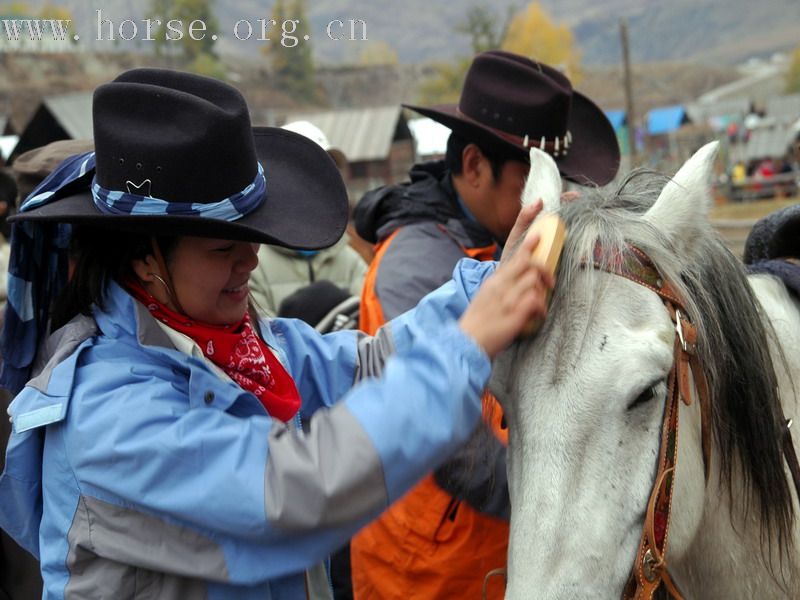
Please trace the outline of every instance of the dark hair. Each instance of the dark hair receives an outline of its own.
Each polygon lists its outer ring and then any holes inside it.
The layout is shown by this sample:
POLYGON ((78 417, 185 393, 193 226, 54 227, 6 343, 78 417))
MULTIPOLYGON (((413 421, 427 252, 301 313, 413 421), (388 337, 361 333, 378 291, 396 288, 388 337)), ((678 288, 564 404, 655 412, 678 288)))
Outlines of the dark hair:
POLYGON ((510 160, 523 161, 520 155, 509 149, 508 150, 493 146, 488 146, 485 144, 478 144, 464 138, 453 131, 448 139, 445 157, 445 164, 453 175, 460 175, 463 170, 462 158, 464 149, 470 144, 474 144, 478 147, 489 162, 491 166, 494 180, 497 181, 500 177, 504 164, 510 160))
POLYGON ((7 172, 0 170, 0 203, 5 202, 6 205, 4 209, 0 208, 0 232, 7 240, 10 239, 10 225, 7 221, 8 217, 14 214, 16 198, 18 190, 17 185, 13 177, 7 172))
MULTIPOLYGON (((93 304, 103 309, 109 281, 121 281, 133 275, 131 261, 153 254, 151 236, 144 234, 90 226, 74 226, 69 250, 70 258, 74 265, 73 273, 68 283, 54 301, 51 312, 51 331, 54 331, 67 323, 78 314, 91 315, 93 304)), ((168 262, 177 242, 178 237, 155 237, 164 258, 168 262)))

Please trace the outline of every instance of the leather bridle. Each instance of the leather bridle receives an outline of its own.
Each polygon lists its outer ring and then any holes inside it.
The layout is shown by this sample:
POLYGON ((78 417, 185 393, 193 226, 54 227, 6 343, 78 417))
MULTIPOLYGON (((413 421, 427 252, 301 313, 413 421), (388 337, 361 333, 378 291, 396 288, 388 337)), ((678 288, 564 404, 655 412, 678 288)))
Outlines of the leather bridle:
MULTIPOLYGON (((643 529, 632 570, 623 592, 622 600, 651 600, 661 587, 669 597, 679 600, 684 598, 668 571, 666 558, 668 543, 678 446, 679 409, 681 402, 688 406, 692 403, 692 380, 695 387, 701 415, 701 441, 706 482, 708 481, 711 462, 711 401, 707 381, 697 353, 697 332, 682 301, 670 283, 664 279, 646 254, 630 244, 610 257, 597 243, 594 250, 594 268, 624 277, 655 292, 661 299, 675 328, 673 365, 667 379, 667 396, 661 432, 658 467, 646 511, 643 529)), ((800 468, 789 431, 792 421, 787 421, 783 442, 784 454, 800 500, 800 468)))
POLYGON ((681 402, 687 406, 692 403, 692 381, 694 382, 701 413, 701 434, 705 476, 708 480, 711 456, 710 396, 705 375, 697 355, 697 330, 689 318, 686 308, 671 284, 664 279, 647 256, 639 249, 630 245, 610 257, 598 243, 594 252, 594 268, 626 278, 655 292, 661 299, 675 328, 673 365, 667 378, 667 396, 663 418, 657 471, 645 514, 644 524, 633 567, 622 596, 623 600, 650 600, 658 589, 663 586, 672 598, 684 600, 668 571, 666 557, 668 546, 678 444, 679 410, 681 402))
MULTIPOLYGON (((706 483, 710 473, 712 445, 711 412, 711 400, 706 377, 697 353, 697 330, 677 292, 662 276, 646 254, 630 244, 618 251, 608 252, 598 243, 594 247, 593 265, 596 269, 626 278, 655 292, 661 299, 675 328, 673 365, 667 378, 667 395, 661 431, 658 467, 646 510, 643 528, 631 573, 623 591, 622 600, 651 600, 660 588, 673 600, 685 600, 668 571, 667 555, 678 446, 679 407, 682 403, 688 407, 692 402, 692 382, 695 388, 701 416, 701 442, 706 483)), ((784 431, 783 447, 784 455, 793 479, 797 495, 800 500, 800 467, 789 430, 791 423, 790 419, 784 431)), ((486 579, 499 575, 505 576, 505 569, 497 569, 487 574, 486 579)), ((484 599, 486 595, 486 580, 484 586, 484 599)))

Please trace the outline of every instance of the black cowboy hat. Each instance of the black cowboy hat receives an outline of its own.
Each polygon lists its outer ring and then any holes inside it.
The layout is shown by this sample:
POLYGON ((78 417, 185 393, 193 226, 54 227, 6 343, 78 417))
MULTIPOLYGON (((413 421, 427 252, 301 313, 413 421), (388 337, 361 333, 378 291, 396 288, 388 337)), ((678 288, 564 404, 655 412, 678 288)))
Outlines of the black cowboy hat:
POLYGON ((334 161, 318 144, 297 133, 276 128, 251 128, 247 105, 238 90, 220 81, 182 72, 158 69, 137 69, 123 73, 110 83, 99 86, 94 93, 93 114, 96 168, 60 191, 56 199, 17 215, 11 220, 50 221, 100 225, 158 235, 190 235, 273 244, 296 249, 318 249, 333 245, 343 234, 349 213, 346 189, 334 161), (261 204, 236 220, 184 214, 157 214, 111 214, 96 207, 92 192, 92 179, 108 193, 128 193, 172 203, 209 205, 240 193, 256 180, 260 162, 267 183, 261 204))
POLYGON ((537 147, 552 155, 562 175, 578 183, 604 185, 614 178, 619 168, 620 156, 619 146, 612 126, 601 109, 585 96, 573 90, 569 79, 556 69, 504 51, 487 51, 476 56, 466 75, 459 103, 424 107, 409 105, 404 106, 443 124, 465 139, 487 149, 498 148, 508 154, 509 149, 523 161, 528 161, 530 147, 537 147))

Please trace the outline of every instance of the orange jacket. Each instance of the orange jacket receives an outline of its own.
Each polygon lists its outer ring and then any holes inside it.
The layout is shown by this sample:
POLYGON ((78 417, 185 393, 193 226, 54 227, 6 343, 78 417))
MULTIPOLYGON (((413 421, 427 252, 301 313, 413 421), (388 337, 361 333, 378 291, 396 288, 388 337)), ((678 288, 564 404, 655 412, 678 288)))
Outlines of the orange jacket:
MULTIPOLYGON (((351 542, 351 566, 355 600, 403 600, 445 598, 482 598, 484 579, 489 571, 505 566, 509 529, 506 521, 480 513, 442 490, 430 475, 393 505, 375 522, 356 535, 351 542)), ((376 292, 380 267, 385 256, 400 232, 408 233, 409 227, 397 229, 377 246, 375 256, 367 273, 361 299, 360 329, 372 334, 385 321, 382 304, 376 292)), ((439 232, 440 238, 432 244, 458 244, 460 256, 468 255, 481 260, 493 257, 496 245, 469 249, 457 241, 443 226, 422 228, 422 243, 439 232)), ((484 405, 484 415, 504 442, 506 432, 499 427, 502 413, 495 399, 487 394, 484 405)), ((503 577, 493 577, 487 581, 487 599, 501 599, 504 594, 503 577)), ((414 245, 411 250, 425 254, 425 248, 414 245)), ((413 278, 415 273, 409 272, 406 277, 413 278)))

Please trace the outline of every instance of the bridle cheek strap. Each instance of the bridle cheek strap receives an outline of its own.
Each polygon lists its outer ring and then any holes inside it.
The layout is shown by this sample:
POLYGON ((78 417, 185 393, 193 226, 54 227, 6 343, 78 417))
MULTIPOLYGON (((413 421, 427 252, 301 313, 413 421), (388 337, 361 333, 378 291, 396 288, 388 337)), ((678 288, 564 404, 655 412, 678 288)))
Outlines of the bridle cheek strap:
POLYGON ((692 381, 697 394, 701 415, 701 437, 705 480, 707 484, 710 474, 712 446, 711 433, 711 411, 710 394, 706 377, 697 354, 697 331, 695 326, 689 321, 681 310, 674 307, 671 302, 666 301, 665 305, 676 328, 675 348, 674 352, 675 360, 674 367, 677 371, 678 390, 683 403, 688 407, 692 402, 692 381))
POLYGON ((646 508, 645 519, 633 569, 623 592, 622 600, 650 600, 663 583, 674 599, 682 600, 683 596, 672 581, 667 569, 666 558, 677 455, 679 418, 678 420, 680 388, 678 381, 677 367, 673 366, 668 378, 668 390, 664 413, 659 452, 658 468, 653 488, 646 508))
POLYGON ((705 477, 707 482, 710 472, 711 448, 710 395, 705 375, 697 355, 697 330, 688 317, 680 297, 669 283, 665 281, 644 252, 630 245, 610 261, 599 260, 604 252, 599 244, 595 248, 594 267, 626 278, 655 292, 662 300, 675 328, 673 365, 668 376, 668 390, 662 426, 658 465, 655 482, 648 502, 643 529, 632 572, 623 591, 623 600, 651 600, 658 589, 663 586, 668 594, 676 600, 683 600, 683 596, 669 574, 666 561, 677 458, 679 417, 680 402, 688 406, 692 403, 692 381, 697 394, 701 415, 701 434, 705 477))

